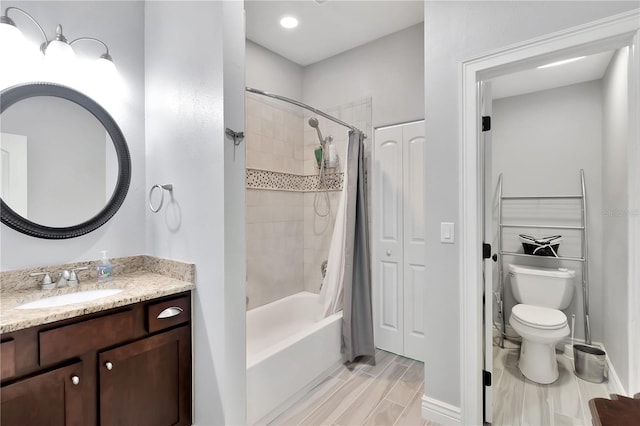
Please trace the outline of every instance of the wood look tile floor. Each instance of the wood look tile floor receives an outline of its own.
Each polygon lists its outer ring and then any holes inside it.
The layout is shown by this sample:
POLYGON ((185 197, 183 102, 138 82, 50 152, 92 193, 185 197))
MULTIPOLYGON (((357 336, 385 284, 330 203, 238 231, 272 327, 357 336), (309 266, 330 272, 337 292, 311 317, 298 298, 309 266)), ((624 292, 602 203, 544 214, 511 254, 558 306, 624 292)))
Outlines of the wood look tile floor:
POLYGON ((564 425, 593 425, 588 404, 589 400, 596 397, 607 397, 612 393, 607 382, 596 384, 578 378, 574 373, 572 360, 561 353, 556 354, 560 376, 556 382, 548 385, 537 384, 524 377, 518 368, 520 345, 505 339, 505 348, 500 348, 494 341, 493 354, 493 425, 543 425, 547 426, 564 425))
POLYGON ((375 355, 375 365, 371 358, 339 367, 299 401, 269 424, 274 425, 324 425, 347 426, 356 425, 403 426, 438 426, 421 418, 421 399, 424 387, 424 367, 423 363, 406 358, 378 349, 375 355))
MULTIPOLYGON (((424 387, 424 364, 416 361, 377 349, 374 364, 371 359, 341 366, 332 373, 300 400, 269 424, 280 426, 308 425, 315 426, 325 425, 336 426, 369 425, 386 426, 438 426, 421 418, 421 399, 424 387)), ((582 380, 574 374, 572 360, 559 353, 557 355, 560 377, 551 385, 540 385, 525 378, 518 369, 520 345, 506 340, 504 349, 495 344, 493 350, 493 425, 507 426, 534 425, 539 426, 592 425, 588 402, 593 397, 607 397, 611 392, 608 383, 596 384, 582 380)))

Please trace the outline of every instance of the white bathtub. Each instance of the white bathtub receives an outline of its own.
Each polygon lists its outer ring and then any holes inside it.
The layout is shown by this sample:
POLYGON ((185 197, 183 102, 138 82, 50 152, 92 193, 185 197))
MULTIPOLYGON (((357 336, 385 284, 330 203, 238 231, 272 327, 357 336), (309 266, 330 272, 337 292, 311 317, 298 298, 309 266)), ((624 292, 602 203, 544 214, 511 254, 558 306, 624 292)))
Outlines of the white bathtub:
POLYGON ((277 415, 303 391, 309 390, 319 378, 343 361, 340 351, 342 312, 319 320, 321 307, 318 303, 318 295, 310 292, 301 292, 277 301, 251 310, 247 312, 247 420, 249 424, 254 424, 261 420, 270 420, 277 415))

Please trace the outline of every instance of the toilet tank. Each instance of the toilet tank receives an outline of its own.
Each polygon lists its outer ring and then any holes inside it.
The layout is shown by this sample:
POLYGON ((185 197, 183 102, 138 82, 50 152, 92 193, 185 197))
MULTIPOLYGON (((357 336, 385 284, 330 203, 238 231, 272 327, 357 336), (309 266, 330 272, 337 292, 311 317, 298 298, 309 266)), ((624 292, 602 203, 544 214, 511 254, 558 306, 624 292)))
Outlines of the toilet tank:
POLYGON ((545 307, 555 309, 563 309, 567 307, 571 301, 573 295, 575 271, 564 268, 555 268, 557 269, 509 264, 509 272, 512 291, 515 298, 519 303, 545 307))

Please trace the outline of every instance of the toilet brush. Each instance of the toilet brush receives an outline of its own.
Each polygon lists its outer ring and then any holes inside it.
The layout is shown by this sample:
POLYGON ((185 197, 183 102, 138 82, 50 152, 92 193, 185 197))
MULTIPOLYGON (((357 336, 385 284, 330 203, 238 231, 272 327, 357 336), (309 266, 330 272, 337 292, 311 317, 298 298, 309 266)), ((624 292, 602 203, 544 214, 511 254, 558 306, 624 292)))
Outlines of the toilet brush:
POLYGON ((574 334, 575 328, 574 330, 575 322, 575 314, 576 313, 572 314, 571 335, 571 344, 573 347, 574 343, 574 334))
POLYGON ((569 345, 565 345, 564 350, 564 355, 569 358, 573 358, 574 333, 575 319, 575 314, 572 314, 571 329, 571 344, 569 345))

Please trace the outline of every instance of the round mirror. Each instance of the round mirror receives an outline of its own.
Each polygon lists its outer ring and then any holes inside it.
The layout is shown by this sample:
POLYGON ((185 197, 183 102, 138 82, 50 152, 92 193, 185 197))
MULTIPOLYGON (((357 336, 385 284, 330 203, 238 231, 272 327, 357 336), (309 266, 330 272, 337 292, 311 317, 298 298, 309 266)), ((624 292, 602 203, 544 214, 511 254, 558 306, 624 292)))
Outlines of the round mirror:
POLYGON ((91 98, 73 89, 51 83, 32 83, 8 88, 0 94, 1 111, 0 122, 0 150, 2 155, 0 169, 1 218, 3 223, 23 233, 36 237, 52 239, 71 238, 91 232, 108 221, 122 205, 130 183, 130 156, 123 134, 111 116, 91 98))

